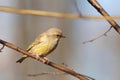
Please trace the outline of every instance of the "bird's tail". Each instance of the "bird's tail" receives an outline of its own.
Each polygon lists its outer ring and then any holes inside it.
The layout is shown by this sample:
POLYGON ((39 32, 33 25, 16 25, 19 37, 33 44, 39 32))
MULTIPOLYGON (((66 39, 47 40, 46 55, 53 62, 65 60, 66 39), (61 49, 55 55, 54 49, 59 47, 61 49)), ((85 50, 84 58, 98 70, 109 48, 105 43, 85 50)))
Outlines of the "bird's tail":
POLYGON ((27 57, 28 56, 25 56, 21 57, 18 61, 17 59, 16 63, 22 63, 27 57))

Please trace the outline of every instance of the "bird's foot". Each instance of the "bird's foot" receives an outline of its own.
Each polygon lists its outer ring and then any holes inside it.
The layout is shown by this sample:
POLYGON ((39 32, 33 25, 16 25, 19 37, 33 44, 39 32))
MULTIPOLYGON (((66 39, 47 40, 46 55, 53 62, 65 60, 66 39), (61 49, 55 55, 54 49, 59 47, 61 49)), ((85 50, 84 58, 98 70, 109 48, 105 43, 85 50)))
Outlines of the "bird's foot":
POLYGON ((48 64, 49 62, 48 58, 47 57, 43 57, 43 62, 44 64, 48 64))

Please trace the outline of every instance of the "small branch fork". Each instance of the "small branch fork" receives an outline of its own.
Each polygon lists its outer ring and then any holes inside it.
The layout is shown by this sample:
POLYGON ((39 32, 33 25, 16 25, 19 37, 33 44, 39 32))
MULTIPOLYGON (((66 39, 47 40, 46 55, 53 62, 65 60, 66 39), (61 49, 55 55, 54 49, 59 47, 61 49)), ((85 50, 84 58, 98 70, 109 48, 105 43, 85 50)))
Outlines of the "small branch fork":
MULTIPOLYGON (((27 55, 32 58, 37 60, 38 61, 39 61, 45 64, 57 69, 69 74, 81 80, 89 80, 88 77, 78 73, 68 68, 57 64, 52 62, 40 57, 38 58, 36 58, 36 56, 31 54, 28 52, 27 52, 24 50, 16 46, 11 43, 4 41, 0 39, 0 43, 4 46, 8 47, 21 53, 25 55, 27 55)), ((5 47, 1 48, 2 49, 5 47)), ((94 80, 93 78, 92 80, 94 80)))
MULTIPOLYGON (((65 75, 69 75, 67 73, 63 72, 40 72, 42 73, 32 74, 28 74, 29 77, 35 77, 45 75, 62 75, 60 76, 65 75)), ((73 68, 64 63, 61 64, 65 66, 65 67, 70 69, 73 70, 73 68)), ((84 75, 83 76, 91 80, 96 80, 91 77, 84 75)))
MULTIPOLYGON (((33 74, 28 74, 29 77, 35 77, 45 75, 69 75, 67 73, 63 72, 41 72, 43 73, 33 74)), ((96 80, 88 76, 84 75, 83 76, 91 80, 96 80)))
POLYGON ((88 0, 89 3, 102 15, 109 23, 120 35, 120 27, 112 18, 102 7, 96 0, 88 0))
POLYGON ((102 15, 108 22, 111 26, 109 29, 102 34, 90 40, 82 42, 84 43, 82 44, 84 44, 95 41, 96 40, 99 38, 104 37, 102 36, 106 36, 106 35, 113 27, 115 29, 118 34, 120 34, 120 27, 112 18, 102 7, 96 0, 88 0, 89 3, 102 15))
POLYGON ((101 34, 94 38, 90 40, 82 42, 84 43, 82 44, 84 44, 95 41, 96 40, 99 38, 104 37, 102 36, 107 36, 107 34, 112 28, 111 26, 109 29, 102 34, 101 34))

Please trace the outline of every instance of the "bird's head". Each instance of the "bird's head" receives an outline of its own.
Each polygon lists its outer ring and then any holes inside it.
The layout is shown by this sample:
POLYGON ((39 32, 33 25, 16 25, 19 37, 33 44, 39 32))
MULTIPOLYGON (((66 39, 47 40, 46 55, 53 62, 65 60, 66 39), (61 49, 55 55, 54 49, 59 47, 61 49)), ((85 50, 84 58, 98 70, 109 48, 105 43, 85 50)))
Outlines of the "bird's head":
POLYGON ((62 31, 60 29, 56 28, 50 28, 47 32, 49 36, 53 36, 59 38, 65 38, 65 36, 63 36, 62 31))

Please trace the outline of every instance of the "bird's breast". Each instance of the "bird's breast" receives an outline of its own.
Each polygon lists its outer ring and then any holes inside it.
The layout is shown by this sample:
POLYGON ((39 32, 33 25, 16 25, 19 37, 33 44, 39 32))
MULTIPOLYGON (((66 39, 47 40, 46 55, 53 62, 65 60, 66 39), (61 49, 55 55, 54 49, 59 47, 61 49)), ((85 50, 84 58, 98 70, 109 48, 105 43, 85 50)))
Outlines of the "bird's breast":
POLYGON ((35 46, 30 50, 30 52, 41 56, 46 56, 50 53, 57 47, 58 41, 57 39, 49 39, 47 40, 46 40, 35 46))

